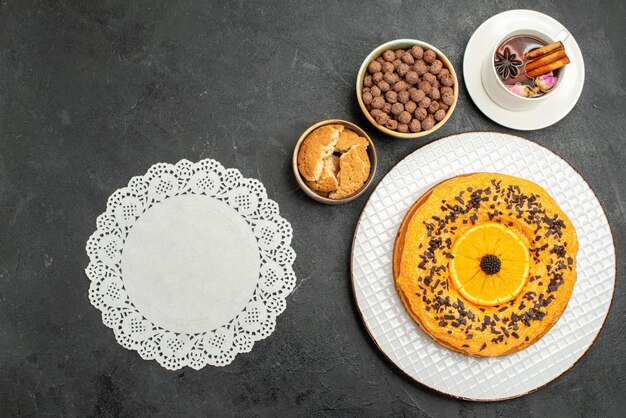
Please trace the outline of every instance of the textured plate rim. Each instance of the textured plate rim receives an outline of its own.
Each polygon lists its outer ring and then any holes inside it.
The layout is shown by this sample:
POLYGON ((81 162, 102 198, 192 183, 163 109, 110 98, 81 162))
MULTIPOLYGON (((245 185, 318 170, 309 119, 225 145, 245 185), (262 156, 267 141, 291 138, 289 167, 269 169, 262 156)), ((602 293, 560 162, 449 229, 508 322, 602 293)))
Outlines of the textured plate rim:
POLYGON ((588 184, 582 175, 564 159, 549 149, 526 138, 513 134, 490 131, 472 131, 453 134, 439 138, 413 151, 394 164, 380 180, 368 198, 360 213, 353 236, 350 257, 350 271, 352 294, 361 322, 371 340, 387 360, 403 375, 419 385, 436 393, 460 400, 478 402, 498 402, 518 398, 527 395, 547 386, 575 367, 578 363, 589 351, 596 342, 604 327, 610 313, 615 294, 616 275, 617 265, 613 233, 605 210, 595 192, 588 184), (456 136, 471 134, 494 134, 509 136, 529 142, 546 150, 559 159, 566 163, 574 172, 580 176, 598 202, 607 224, 612 245, 614 262, 613 271, 613 282, 611 295, 606 314, 594 338, 584 351, 573 364, 546 382, 528 391, 519 394, 497 398, 474 398, 455 395, 434 388, 416 379, 402 368, 386 353, 372 334, 367 322, 363 315, 356 293, 354 274, 354 251, 357 234, 363 218, 364 213, 378 187, 395 168, 399 164, 414 153, 427 147, 436 142, 456 136))

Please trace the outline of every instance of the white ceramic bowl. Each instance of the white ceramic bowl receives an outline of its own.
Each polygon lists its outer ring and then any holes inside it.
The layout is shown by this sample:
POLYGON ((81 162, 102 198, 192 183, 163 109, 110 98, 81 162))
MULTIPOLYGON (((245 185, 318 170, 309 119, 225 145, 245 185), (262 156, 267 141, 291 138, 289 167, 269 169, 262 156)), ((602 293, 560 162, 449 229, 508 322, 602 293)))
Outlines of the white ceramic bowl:
POLYGON ((364 60, 358 72, 356 83, 356 92, 359 105, 365 116, 377 129, 386 134, 394 137, 410 139, 422 137, 431 134, 445 124, 452 114, 457 104, 459 92, 459 85, 456 73, 451 63, 443 53, 432 45, 422 41, 410 39, 397 39, 383 44, 374 49, 364 60), (407 49, 415 45, 421 46, 425 50, 429 49, 435 52, 438 59, 442 61, 444 68, 448 69, 454 80, 454 100, 443 119, 435 124, 430 130, 421 131, 416 133, 401 133, 387 128, 378 124, 367 109, 362 99, 363 80, 366 74, 368 65, 385 51, 389 49, 407 49))
POLYGON ((318 202, 330 205, 337 205, 350 202, 356 199, 364 193, 372 183, 377 169, 377 153, 373 142, 366 132, 358 126, 350 122, 338 119, 330 119, 318 122, 311 126, 301 135, 294 148, 292 159, 292 166, 295 177, 299 185, 306 194, 318 202), (360 189, 355 194, 339 199, 334 199, 321 195, 309 187, 299 172, 297 160, 298 154, 302 143, 312 131, 320 127, 329 124, 335 124, 342 125, 355 132, 360 136, 366 139, 369 143, 367 151, 370 162, 370 170, 369 177, 360 189))

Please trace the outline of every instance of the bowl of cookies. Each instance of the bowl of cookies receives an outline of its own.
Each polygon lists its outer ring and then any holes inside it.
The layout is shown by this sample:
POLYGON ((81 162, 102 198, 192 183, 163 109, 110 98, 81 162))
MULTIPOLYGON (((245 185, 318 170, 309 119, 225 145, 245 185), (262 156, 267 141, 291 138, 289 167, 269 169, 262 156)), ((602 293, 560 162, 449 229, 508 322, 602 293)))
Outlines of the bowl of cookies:
POLYGON ((418 138, 432 133, 441 127, 448 120, 455 108, 459 95, 457 75, 451 63, 443 53, 433 46, 425 42, 408 39, 399 39, 382 44, 371 52, 363 62, 358 72, 356 84, 357 99, 366 118, 378 129, 384 133, 399 138, 418 138))
POLYGON ((335 205, 349 202, 359 197, 370 185, 375 175, 377 164, 377 155, 373 142, 366 132, 356 125, 347 121, 336 119, 320 121, 308 128, 301 136, 295 146, 292 161, 295 178, 304 192, 318 202, 335 205))

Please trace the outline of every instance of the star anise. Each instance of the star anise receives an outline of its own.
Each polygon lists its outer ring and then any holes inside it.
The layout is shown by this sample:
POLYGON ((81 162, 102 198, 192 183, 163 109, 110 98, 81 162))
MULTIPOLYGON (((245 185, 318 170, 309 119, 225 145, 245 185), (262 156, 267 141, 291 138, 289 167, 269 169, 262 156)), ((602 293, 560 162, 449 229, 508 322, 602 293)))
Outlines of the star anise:
POLYGON ((503 81, 509 78, 516 78, 519 74, 519 69, 517 69, 523 65, 522 61, 517 58, 516 54, 512 53, 509 47, 505 47, 502 53, 496 51, 496 56, 494 64, 496 71, 503 81))

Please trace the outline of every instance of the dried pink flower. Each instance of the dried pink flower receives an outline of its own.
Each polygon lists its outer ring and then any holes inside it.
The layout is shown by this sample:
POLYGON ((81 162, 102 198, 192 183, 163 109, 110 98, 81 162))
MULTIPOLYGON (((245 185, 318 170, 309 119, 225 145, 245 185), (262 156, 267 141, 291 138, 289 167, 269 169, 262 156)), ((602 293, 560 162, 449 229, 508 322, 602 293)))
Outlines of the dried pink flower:
POLYGON ((555 85, 558 79, 558 78, 551 73, 548 73, 535 78, 533 83, 542 91, 540 92, 546 93, 552 89, 555 85))
POLYGON ((534 94, 535 93, 531 88, 520 83, 517 83, 513 85, 507 85, 507 88, 513 93, 519 96, 524 97, 528 97, 534 94))

